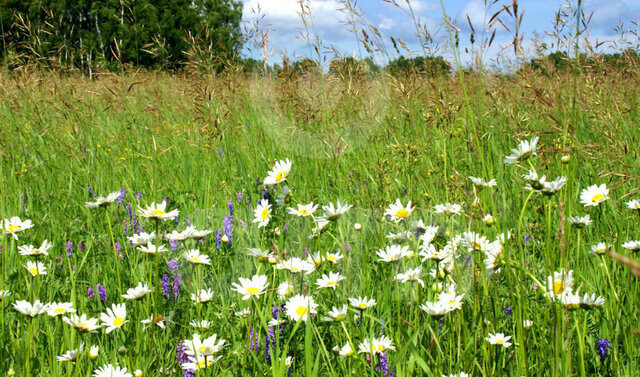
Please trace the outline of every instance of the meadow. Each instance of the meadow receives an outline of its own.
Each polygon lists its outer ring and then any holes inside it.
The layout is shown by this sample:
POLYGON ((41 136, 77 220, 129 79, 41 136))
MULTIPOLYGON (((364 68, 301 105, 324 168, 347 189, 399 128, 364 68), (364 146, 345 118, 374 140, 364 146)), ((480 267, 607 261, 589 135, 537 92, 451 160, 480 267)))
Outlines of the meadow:
POLYGON ((263 77, 227 71, 217 75, 132 71, 93 77, 26 71, 0 74, 0 193, 2 280, 0 284, 0 374, 24 376, 214 376, 467 376, 639 376, 638 281, 628 269, 607 255, 609 250, 637 260, 640 216, 638 70, 597 72, 583 66, 577 71, 545 75, 527 70, 511 75, 466 75, 462 77, 388 76, 383 74, 360 77, 316 75, 263 77))

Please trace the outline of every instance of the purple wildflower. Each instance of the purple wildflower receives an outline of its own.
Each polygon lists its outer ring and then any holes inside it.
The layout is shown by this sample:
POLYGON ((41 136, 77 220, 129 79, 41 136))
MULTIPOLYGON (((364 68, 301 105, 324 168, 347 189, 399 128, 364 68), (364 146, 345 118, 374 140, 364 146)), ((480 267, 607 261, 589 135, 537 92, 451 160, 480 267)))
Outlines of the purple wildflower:
POLYGON ((227 204, 227 205, 229 212, 230 216, 233 216, 233 201, 231 200, 229 200, 227 204))
POLYGON ((350 251, 350 248, 347 242, 344 243, 344 247, 347 253, 348 252, 350 251))
POLYGON ((142 195, 142 193, 141 192, 137 192, 136 195, 136 199, 139 200, 141 199, 142 195))
POLYGON ((513 307, 512 305, 511 305, 507 307, 505 312, 507 316, 511 315, 511 314, 513 307))
POLYGON ((67 241, 66 246, 66 251, 67 257, 71 257, 72 253, 71 252, 73 248, 73 244, 72 241, 67 241))
POLYGON ((216 249, 219 250, 221 249, 221 229, 217 229, 217 232, 215 238, 216 245, 216 249))
POLYGON ((172 251, 175 252, 179 244, 178 242, 170 238, 169 243, 172 251))
POLYGON ((174 296, 174 300, 177 301, 180 289, 181 281, 181 279, 180 274, 176 274, 174 277, 173 282, 173 288, 174 296))
POLYGON ((93 298, 95 294, 93 290, 93 286, 92 288, 91 284, 88 288, 87 293, 88 298, 91 299, 93 298))
POLYGON ((191 217, 187 216, 186 217, 187 226, 191 226, 191 223, 190 218, 191 217))
POLYGON ((600 361, 603 362, 606 360, 609 349, 610 351, 610 346, 611 342, 605 338, 599 338, 597 341, 596 345, 598 353, 600 357, 600 361))
POLYGON ((102 302, 105 302, 107 299, 107 293, 105 287, 98 283, 98 287, 99 297, 102 302))
POLYGON ((223 219, 223 229, 226 236, 228 237, 229 241, 229 246, 231 246, 232 242, 232 229, 233 217, 231 216, 225 216, 223 219))
POLYGON ((243 197, 242 193, 237 193, 236 198, 237 202, 240 203, 242 202, 243 198, 243 197))
POLYGON ((115 249, 119 257, 120 255, 121 257, 121 247, 120 243, 116 241, 114 245, 115 245, 115 249))
POLYGON ((172 274, 179 268, 179 266, 178 262, 174 259, 169 259, 171 260, 167 261, 167 266, 172 274))
POLYGON ((380 365, 376 367, 376 370, 380 371, 380 375, 384 377, 388 377, 387 376, 391 377, 395 375, 395 372, 390 372, 390 367, 386 354, 386 352, 382 352, 379 356, 379 363, 380 365))
POLYGON ((162 285, 161 283, 162 290, 165 295, 167 299, 170 299, 169 278, 170 277, 166 274, 163 274, 162 277, 162 285))
POLYGON ((119 190, 118 205, 122 205, 122 204, 126 190, 123 188, 122 188, 119 190))
POLYGON ((256 351, 258 350, 260 346, 257 334, 254 337, 254 330, 252 327, 250 330, 250 341, 249 350, 252 351, 256 351))

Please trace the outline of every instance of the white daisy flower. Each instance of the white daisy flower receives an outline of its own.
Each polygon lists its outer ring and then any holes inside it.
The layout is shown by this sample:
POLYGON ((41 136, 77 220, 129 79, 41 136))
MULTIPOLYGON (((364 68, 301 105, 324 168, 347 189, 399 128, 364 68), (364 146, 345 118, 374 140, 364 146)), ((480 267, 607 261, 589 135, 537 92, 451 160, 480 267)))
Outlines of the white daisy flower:
POLYGON ((391 232, 386 235, 386 238, 394 242, 400 243, 408 240, 414 238, 415 234, 411 231, 404 231, 397 233, 393 233, 391 232))
POLYGON ((146 283, 139 282, 137 286, 133 288, 129 288, 126 293, 121 295, 123 298, 131 300, 136 300, 140 299, 144 297, 149 293, 151 292, 151 291, 146 283))
POLYGON ((478 178, 470 176, 468 178, 471 180, 474 185, 480 188, 487 187, 494 187, 497 185, 497 181, 494 179, 489 180, 491 181, 487 181, 483 178, 478 178))
POLYGON ((142 324, 145 324, 145 328, 147 328, 151 326, 151 325, 155 325, 163 329, 167 328, 166 327, 166 324, 170 322, 174 323, 171 319, 173 313, 169 314, 171 315, 164 317, 166 316, 159 315, 153 316, 153 315, 146 319, 142 320, 141 321, 142 324))
POLYGON ((266 199, 262 199, 259 204, 254 211, 254 218, 253 222, 258 223, 258 227, 265 227, 269 223, 271 216, 271 204, 266 199))
POLYGON ((62 355, 60 356, 56 356, 56 359, 61 362, 68 361, 75 361, 82 350, 83 348, 83 344, 81 343, 79 347, 77 349, 69 350, 62 355))
POLYGON ((196 355, 194 361, 180 364, 183 370, 188 370, 195 371, 208 368, 213 365, 222 358, 222 355, 215 357, 205 357, 196 355))
POLYGON ((538 137, 534 137, 529 141, 525 140, 521 141, 516 149, 512 149, 510 154, 504 158, 504 164, 514 164, 522 162, 533 156, 536 156, 537 143, 539 139, 538 137))
POLYGON ((243 295, 242 300, 246 300, 253 297, 258 297, 264 293, 266 288, 269 286, 266 275, 254 275, 251 279, 239 278, 240 284, 236 283, 232 283, 233 288, 231 289, 243 295))
POLYGON ((582 191, 580 197, 580 201, 585 207, 590 206, 597 206, 601 203, 609 198, 609 191, 604 183, 598 186, 594 185, 590 186, 582 191))
POLYGON ((277 290, 279 296, 284 299, 285 297, 294 292, 294 287, 289 281, 285 281, 278 285, 277 290))
POLYGON ((68 317, 63 317, 63 321, 81 333, 94 332, 102 326, 98 324, 98 319, 94 318, 88 318, 84 313, 80 316, 73 314, 68 317))
POLYGON ((462 209, 461 205, 454 203, 447 203, 443 204, 439 204, 434 206, 434 209, 435 213, 440 213, 444 214, 448 216, 456 215, 460 215, 462 213, 462 209))
POLYGON ((32 276, 42 275, 46 275, 47 273, 47 268, 44 264, 40 262, 36 262, 28 261, 25 267, 29 272, 32 276))
POLYGON ((291 191, 289 187, 286 185, 284 185, 281 192, 276 198, 275 202, 278 207, 284 207, 285 205, 288 201, 291 195, 291 191))
POLYGON ((288 318, 293 321, 297 321, 301 320, 306 322, 308 320, 309 314, 316 314, 317 305, 314 300, 312 296, 297 295, 292 297, 286 302, 285 307, 285 312, 288 318))
POLYGON ((197 303, 205 303, 211 300, 214 294, 213 290, 209 289, 201 289, 195 294, 191 294, 191 299, 197 303))
POLYGON ((365 339, 359 346, 358 353, 362 353, 381 354, 389 350, 395 350, 395 346, 393 346, 391 339, 385 336, 379 338, 365 339))
POLYGON ((556 180, 544 182, 542 189, 540 191, 543 195, 548 196, 552 196, 556 193, 563 187, 564 187, 567 181, 567 177, 561 176, 554 179, 556 180))
POLYGON ((336 220, 354 206, 347 203, 343 204, 338 200, 335 207, 332 202, 327 206, 323 206, 324 214, 323 216, 326 221, 331 221, 336 220))
POLYGON ((186 261, 192 264, 202 264, 211 265, 211 263, 210 259, 207 255, 203 254, 200 253, 198 249, 192 249, 185 252, 184 257, 186 261))
POLYGON ((639 252, 640 250, 640 241, 636 240, 625 241, 621 246, 627 249, 632 252, 639 252))
POLYGON ((234 312, 234 315, 238 317, 245 318, 247 318, 250 314, 250 310, 249 308, 245 308, 237 312, 234 312))
POLYGON ((526 329, 528 329, 532 327, 533 325, 533 321, 529 320, 523 320, 523 327, 526 329))
POLYGON ((186 349, 185 353, 191 356, 211 357, 221 351, 224 346, 226 342, 223 338, 217 341, 217 334, 213 334, 213 335, 207 338, 203 339, 200 338, 199 334, 195 333, 192 339, 184 342, 186 349))
POLYGON ((76 309, 73 308, 73 303, 66 303, 60 302, 58 303, 55 302, 48 304, 47 310, 47 314, 52 317, 76 312, 76 309))
MULTIPOLYGON (((197 329, 197 330, 204 331, 208 330, 211 326, 211 322, 207 320, 193 320, 188 324, 191 326, 197 329)), ((247 316, 249 311, 247 308, 247 316)), ((239 313, 235 313, 236 315, 239 313)))
POLYGON ((427 302, 423 305, 418 306, 432 317, 438 319, 442 317, 446 314, 452 311, 452 307, 442 300, 440 300, 433 302, 427 302))
POLYGON ((507 348, 511 346, 513 344, 508 341, 511 339, 511 336, 506 336, 502 333, 497 333, 495 334, 488 334, 488 338, 484 338, 491 344, 494 345, 498 345, 507 348))
POLYGON ((590 309, 595 307, 604 305, 605 301, 604 297, 598 296, 597 298, 595 294, 590 295, 586 294, 580 299, 580 305, 581 307, 586 309, 590 309))
POLYGON ((132 377, 132 374, 127 372, 127 368, 121 368, 118 366, 114 366, 110 364, 106 364, 93 371, 93 377, 132 377))
POLYGON ((338 273, 330 272, 329 271, 329 275, 325 274, 320 278, 316 280, 315 284, 320 288, 331 288, 335 291, 338 282, 346 278, 338 273))
POLYGON ((142 253, 151 255, 155 255, 163 253, 167 251, 167 249, 165 245, 161 245, 158 247, 150 242, 148 242, 147 245, 138 246, 138 251, 139 249, 142 253))
POLYGON ((360 297, 356 298, 348 298, 349 301, 351 305, 355 308, 360 310, 364 310, 376 305, 376 300, 372 299, 368 299, 367 295, 364 298, 360 297))
POLYGON ((603 242, 599 242, 591 247, 590 255, 591 254, 600 255, 604 255, 609 248, 610 246, 603 242))
POLYGON ((33 227, 32 221, 28 219, 24 221, 21 220, 20 217, 12 217, 9 219, 4 218, 4 231, 12 235, 15 240, 18 240, 17 233, 21 232, 32 227, 33 227))
POLYGON ((277 264, 277 269, 285 269, 293 273, 305 272, 306 274, 313 272, 315 269, 315 264, 302 259, 297 257, 294 257, 287 260, 284 260, 277 264))
POLYGON ((178 217, 179 213, 178 209, 166 212, 167 203, 168 202, 164 201, 158 204, 153 201, 151 205, 144 209, 138 206, 139 215, 143 217, 152 219, 165 221, 169 220, 173 220, 174 218, 178 217))
POLYGON ((325 256, 325 260, 331 263, 335 264, 339 262, 344 256, 339 252, 334 252, 332 253, 326 253, 325 256))
POLYGON ((95 345, 94 345, 92 346, 91 346, 88 354, 89 358, 89 359, 94 360, 99 356, 99 346, 95 345))
POLYGON ((328 220, 323 216, 319 217, 314 217, 314 227, 311 234, 308 238, 315 238, 317 237, 325 231, 331 223, 329 220, 328 220))
POLYGON ((318 203, 314 205, 313 201, 308 204, 304 205, 298 204, 298 208, 297 209, 290 207, 288 209, 290 215, 298 216, 301 217, 305 217, 312 216, 315 211, 318 207, 318 203))
POLYGON ((11 292, 7 290, 0 290, 0 302, 1 302, 5 299, 11 295, 11 292))
POLYGON ((24 300, 20 300, 13 303, 14 309, 19 312, 25 315, 33 318, 47 311, 49 305, 42 303, 37 299, 33 304, 24 300))
POLYGON ((394 204, 390 204, 384 214, 391 217, 391 221, 398 223, 406 218, 412 214, 413 210, 411 201, 408 202, 406 206, 403 206, 399 198, 398 198, 394 204))
POLYGON ((283 182, 285 181, 289 174, 292 165, 291 160, 287 159, 285 160, 280 160, 276 162, 274 168, 266 175, 268 176, 264 178, 263 183, 265 185, 272 185, 283 182))
POLYGON ((626 202, 626 204, 627 208, 631 210, 640 211, 640 199, 633 199, 633 200, 626 202))
POLYGON ((398 273, 394 278, 394 280, 400 281, 401 283, 418 282, 423 288, 425 284, 423 280, 421 279, 422 275, 422 266, 416 267, 418 268, 408 269, 403 273, 398 273))
POLYGON ((342 308, 336 308, 334 305, 332 308, 327 314, 329 315, 325 317, 324 316, 322 320, 326 322, 339 322, 345 320, 346 318, 348 306, 346 304, 341 307, 342 308))
POLYGON ((573 270, 570 270, 566 273, 563 267, 559 272, 554 272, 552 276, 548 276, 547 281, 547 285, 546 289, 550 297, 558 296, 566 292, 571 292, 573 285, 573 270))
POLYGON ((377 261, 386 262, 394 262, 398 261, 403 258, 408 256, 413 255, 413 251, 409 250, 408 246, 392 245, 388 245, 384 250, 380 250, 375 253, 380 257, 377 261))
POLYGON ((134 247, 135 246, 145 245, 151 242, 156 240, 156 237, 155 232, 149 233, 143 232, 138 234, 134 234, 133 236, 127 237, 134 247))
POLYGON ((277 261, 275 254, 267 250, 263 250, 256 248, 248 248, 249 254, 249 256, 256 257, 260 262, 276 263, 277 261))
POLYGON ((344 346, 342 347, 341 347, 337 345, 332 348, 332 351, 340 356, 340 357, 345 358, 352 356, 354 352, 349 342, 346 342, 344 346))
POLYGON ((106 327, 105 331, 107 334, 120 327, 127 323, 126 316, 126 306, 123 302, 123 304, 112 304, 112 308, 107 308, 107 312, 100 315, 100 318, 103 323, 103 326, 106 327))
POLYGON ((417 254, 423 257, 422 262, 429 260, 436 261, 434 262, 439 262, 446 259, 451 257, 453 255, 451 249, 446 247, 442 249, 438 250, 433 244, 430 244, 425 247, 421 247, 421 251, 417 254))
POLYGON ((95 208, 108 206, 110 204, 114 202, 119 198, 120 194, 121 193, 117 191, 111 193, 106 196, 108 197, 99 197, 93 202, 86 202, 85 204, 87 208, 95 208))
POLYGON ((546 181, 546 176, 539 176, 535 170, 529 170, 528 174, 523 175, 522 177, 527 184, 528 185, 524 188, 530 191, 532 189, 538 191, 542 190, 546 181))
POLYGON ((592 222, 589 215, 588 214, 582 217, 578 216, 571 216, 570 220, 571 224, 577 228, 582 228, 584 227, 592 224, 592 222))
POLYGON ((42 244, 39 248, 35 248, 31 245, 23 245, 18 247, 19 254, 27 256, 31 256, 48 255, 48 251, 53 245, 46 240, 44 240, 42 244))

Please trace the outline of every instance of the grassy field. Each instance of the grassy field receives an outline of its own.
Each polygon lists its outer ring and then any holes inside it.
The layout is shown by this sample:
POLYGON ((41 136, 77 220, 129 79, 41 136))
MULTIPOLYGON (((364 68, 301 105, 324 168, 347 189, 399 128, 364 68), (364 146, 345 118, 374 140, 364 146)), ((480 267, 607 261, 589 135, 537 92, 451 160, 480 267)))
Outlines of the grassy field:
MULTIPOLYGON (((638 255, 621 244, 640 239, 640 210, 627 208, 627 202, 640 198, 638 144, 640 138, 638 74, 596 74, 584 69, 575 75, 466 76, 464 92, 457 78, 428 79, 420 76, 351 78, 306 76, 269 78, 227 73, 217 76, 185 76, 143 72, 95 77, 28 74, 0 76, 0 191, 0 218, 30 219, 34 226, 23 231, 6 225, 1 240, 2 276, 0 302, 0 374, 28 376, 89 376, 106 363, 150 375, 189 375, 180 365, 190 357, 179 350, 194 343, 194 333, 205 339, 215 334, 226 343, 195 348, 196 375, 317 376, 443 375, 503 376, 636 376, 640 374, 638 323, 640 299, 637 280, 629 270, 606 255, 590 253, 596 243, 636 260, 638 255), (14 307, 18 301, 72 304, 77 313, 24 315, 14 307), (525 189, 531 169, 551 181, 563 175, 567 183, 552 196, 525 189), (126 304, 126 311, 105 319, 109 326, 85 332, 86 319, 69 326, 74 314, 98 319, 116 304, 126 304), (151 242, 167 247, 164 253, 146 254, 127 239, 139 231, 155 232, 151 242), (315 236, 326 205, 339 201, 354 206, 315 236), (538 137, 534 155, 513 165, 503 162, 520 143, 538 137), (180 214, 165 221, 143 217, 143 208, 164 201, 180 214), (253 290, 246 301, 232 284, 263 274, 269 286, 253 290), (276 161, 290 159, 292 165, 281 184, 262 185, 276 161), (383 262, 377 253, 398 243, 414 253, 397 261, 383 262), (281 263, 316 254, 313 272, 293 272, 281 263), (204 238, 169 241, 172 231, 182 232, 188 225, 213 232, 204 238), (291 215, 287 208, 311 202, 321 205, 310 218, 291 215), (53 244, 46 256, 20 255, 21 245, 39 246, 46 240, 53 244), (590 207, 581 204, 581 193, 591 185, 606 185, 608 195, 589 195, 590 207), (266 226, 253 221, 262 198, 271 205, 266 226), (152 291, 136 301, 121 296, 141 282, 152 291), (329 310, 350 304, 343 321, 323 322, 329 310), (84 204, 120 190, 113 203, 93 209, 84 204), (353 307, 347 299, 367 296, 377 302, 367 309, 353 307), (324 289, 316 281, 332 271, 344 278, 324 289), (437 213, 437 204, 461 204, 460 215, 437 213), (204 288, 212 290, 209 302, 195 302, 191 296, 204 288), (496 187, 474 186, 469 176, 496 180, 496 187), (581 228, 571 224, 571 217, 589 215, 592 223, 581 228), (209 257, 210 265, 185 256, 192 248, 209 257), (33 276, 26 262, 42 262, 47 272, 33 276), (422 270, 406 282, 396 274, 421 266, 422 270), (486 340, 497 332, 512 338, 502 345, 486 340), (248 247, 274 253, 268 259, 251 256, 248 247), (83 346, 72 361, 57 361, 57 357, 83 346), (350 345, 354 355, 343 357, 331 349, 350 345), (436 262, 435 250, 453 253, 450 259, 436 262), (292 289, 283 297, 276 288, 288 280, 292 289), (190 322, 210 320, 209 329, 195 329, 190 322), (421 308, 437 302, 444 316, 421 308), (584 294, 604 298, 602 306, 585 299, 584 294), (297 294, 314 300, 312 305, 291 299, 297 294), (420 220, 429 227, 424 236, 413 222, 420 220), (276 203, 288 186, 285 206, 276 203), (390 207, 398 198, 405 212, 390 207), (410 233, 400 241, 388 235, 410 233)), ((529 176, 532 187, 542 183, 529 176)))

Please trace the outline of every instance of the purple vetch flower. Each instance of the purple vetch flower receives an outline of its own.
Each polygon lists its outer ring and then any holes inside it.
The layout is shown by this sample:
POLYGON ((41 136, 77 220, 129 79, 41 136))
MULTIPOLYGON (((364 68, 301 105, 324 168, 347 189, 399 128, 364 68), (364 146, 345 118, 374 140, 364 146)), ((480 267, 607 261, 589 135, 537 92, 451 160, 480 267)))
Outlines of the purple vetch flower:
POLYGON ((138 191, 137 193, 136 191, 136 199, 139 200, 141 199, 142 195, 142 193, 138 191))
POLYGON ((122 204, 126 190, 123 188, 122 188, 119 190, 118 205, 122 205, 122 204))
POLYGON ((507 307, 505 312, 507 316, 510 316, 512 312, 513 306, 511 305, 507 307))
POLYGON ((216 249, 219 250, 221 249, 221 229, 217 229, 217 232, 215 238, 216 245, 216 249))
POLYGON ((386 377, 388 376, 391 377, 395 375, 395 372, 390 372, 390 366, 388 361, 386 352, 382 352, 378 357, 379 363, 380 365, 376 367, 376 371, 377 369, 379 371, 381 376, 386 377))
POLYGON ((225 216, 223 219, 223 229, 226 236, 227 236, 229 240, 228 242, 230 247, 232 243, 232 232, 233 216, 225 216))
POLYGON ((71 257, 72 253, 73 245, 72 241, 67 241, 66 246, 66 251, 67 257, 71 257))
POLYGON ((254 336, 254 329, 252 328, 251 327, 249 337, 250 335, 250 341, 249 350, 252 351, 256 351, 258 350, 260 346, 259 341, 257 334, 254 336))
POLYGON ((439 327, 438 334, 440 335, 442 330, 444 317, 443 315, 441 318, 440 316, 439 323, 439 327))
POLYGON ((162 277, 162 282, 161 286, 162 290, 165 295, 167 299, 170 299, 169 277, 167 274, 163 274, 162 277))
POLYGON ((174 228, 178 226, 179 220, 179 216, 176 216, 174 219, 174 228))
POLYGON ((179 268, 179 263, 174 259, 169 259, 171 260, 167 261, 167 266, 172 274, 179 268))
POLYGON ((180 290, 181 281, 181 277, 180 274, 175 274, 173 278, 173 284, 174 300, 177 301, 180 290))
POLYGON ((179 244, 178 242, 170 238, 169 243, 172 251, 175 252, 179 244))
POLYGON ((242 192, 241 194, 240 192, 236 194, 236 199, 238 203, 241 203, 243 199, 243 197, 242 192))
POLYGON ((283 231, 286 232, 288 231, 289 227, 288 228, 288 223, 285 223, 284 228, 283 226, 283 231))
MULTIPOLYGON (((262 195, 263 195, 262 199, 268 199, 268 195, 267 188, 268 187, 264 186, 262 188, 262 195)), ((259 200, 258 201, 259 203, 259 200)))
MULTIPOLYGON (((179 340, 177 347, 176 358, 180 364, 185 363, 194 362, 193 358, 186 353, 186 347, 183 340, 179 340)), ((187 377, 194 377, 196 373, 192 370, 188 369, 184 371, 184 376, 187 377)))
POLYGON ((523 238, 523 243, 524 241, 525 245, 529 243, 527 242, 530 242, 532 238, 530 235, 525 235, 523 238))
POLYGON ((121 257, 121 247, 120 243, 116 241, 114 245, 115 245, 115 249, 119 257, 120 255, 121 257))
POLYGON ((239 220, 241 225, 241 228, 244 230, 246 226, 244 222, 245 221, 239 220))
POLYGON ((611 342, 605 338, 599 338, 597 341, 596 346, 598 353, 600 357, 600 361, 603 362, 606 360, 609 349, 610 351, 610 346, 611 342))
POLYGON ((190 218, 191 217, 187 216, 186 217, 187 226, 191 226, 191 223, 190 218))
POLYGON ((306 246, 304 249, 305 258, 308 258, 309 256, 308 250, 306 246))
POLYGON ((230 216, 233 216, 233 201, 230 199, 227 204, 228 209, 230 216))
POLYGON ((86 249, 86 244, 84 240, 82 241, 81 241, 78 247, 79 251, 84 252, 86 249))
POLYGON ((123 227, 124 233, 128 235, 129 233, 129 228, 127 222, 125 221, 127 220, 123 221, 123 227))
POLYGON ((93 298, 95 294, 93 290, 93 286, 92 288, 91 284, 88 288, 87 293, 88 298, 91 299, 93 298))
POLYGON ((98 283, 98 287, 99 297, 102 302, 105 302, 107 299, 107 293, 105 287, 98 283))
POLYGON ((350 248, 347 242, 344 243, 344 247, 347 253, 348 252, 350 251, 350 248))

